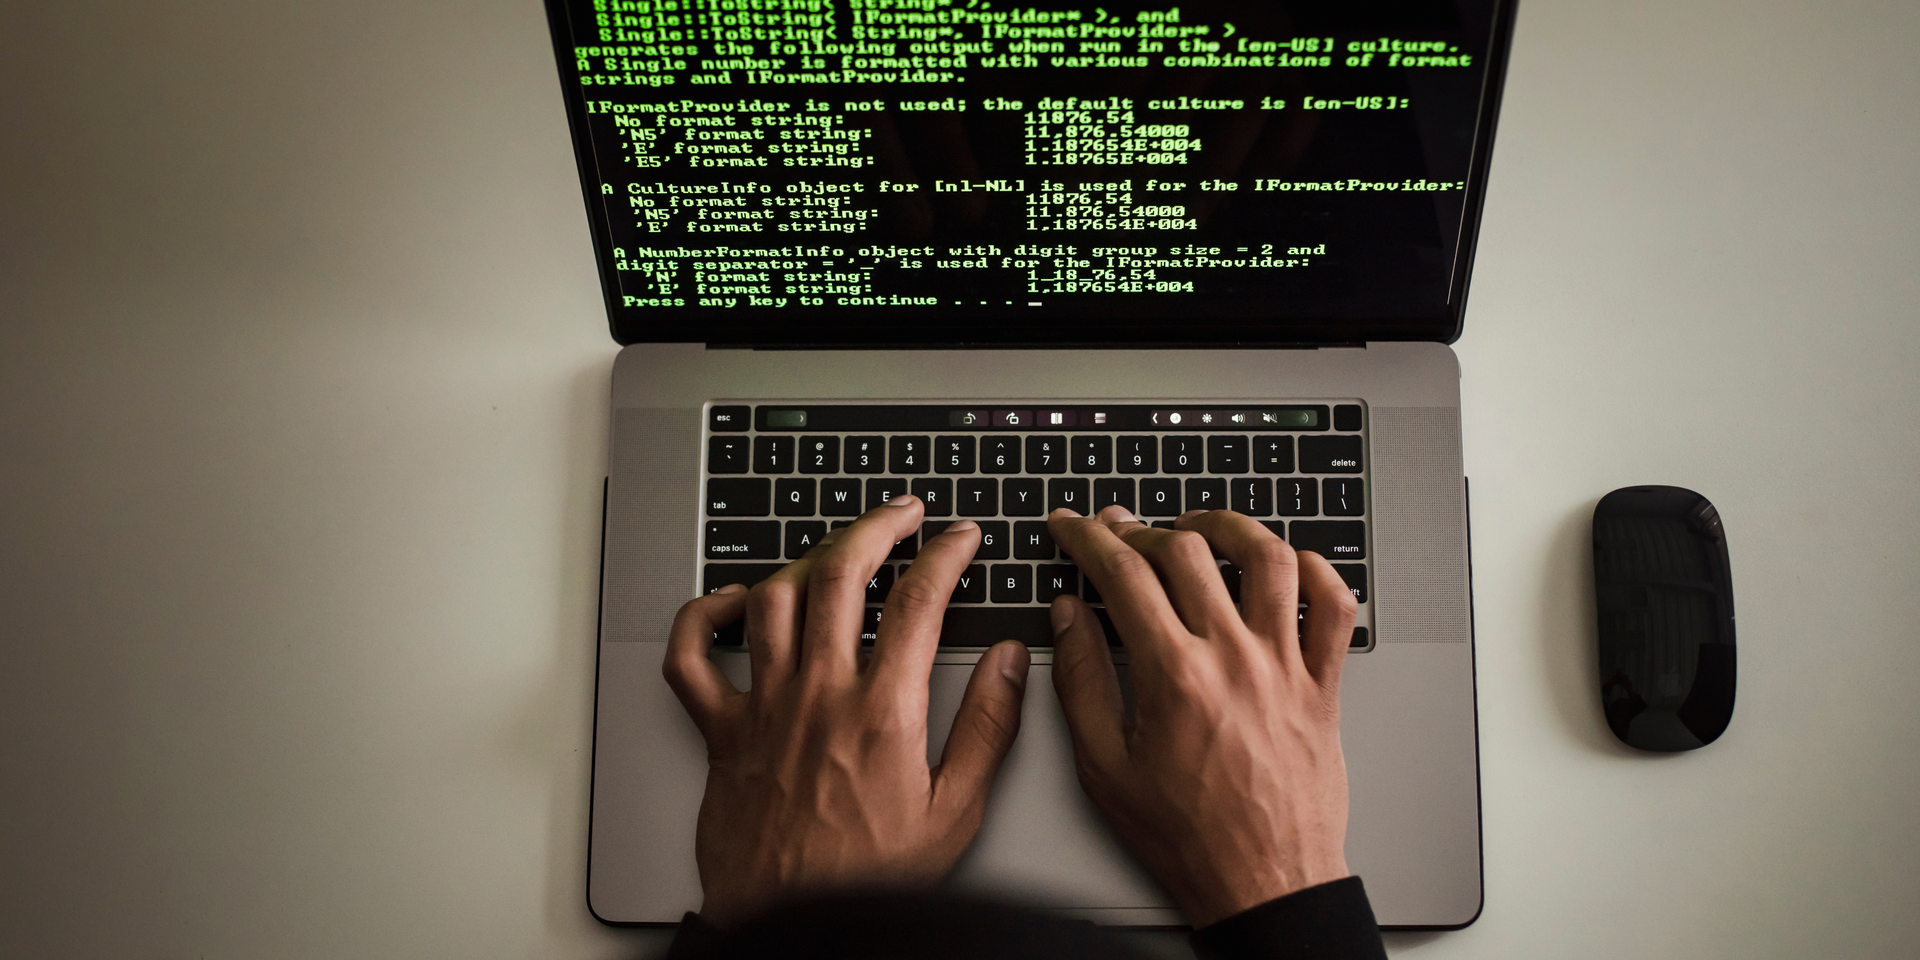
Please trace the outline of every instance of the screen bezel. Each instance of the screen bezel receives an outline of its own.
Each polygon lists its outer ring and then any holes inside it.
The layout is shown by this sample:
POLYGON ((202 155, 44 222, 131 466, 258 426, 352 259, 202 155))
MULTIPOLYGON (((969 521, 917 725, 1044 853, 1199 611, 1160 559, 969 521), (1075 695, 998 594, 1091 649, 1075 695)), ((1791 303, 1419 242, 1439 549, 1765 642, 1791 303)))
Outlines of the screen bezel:
POLYGON ((1089 347, 1219 348, 1322 345, 1376 341, 1456 341, 1463 331, 1464 313, 1485 194, 1517 0, 1494 0, 1487 64, 1479 100, 1461 222, 1444 314, 1438 317, 1298 318, 1282 321, 1243 319, 1198 323, 1173 311, 1166 321, 1179 324, 1180 338, 1168 339, 1165 326, 1103 327, 1100 337, 1061 339, 1056 328, 1000 329, 991 340, 960 340, 940 329, 916 329, 891 317, 866 320, 853 313, 830 326, 811 324, 801 331, 774 318, 730 320, 724 330, 711 324, 682 331, 664 330, 658 313, 620 306, 610 226, 598 195, 598 164, 570 50, 571 31, 564 0, 545 0, 551 37, 612 338, 619 344, 694 342, 733 347, 856 347, 866 349, 902 348, 1089 347))

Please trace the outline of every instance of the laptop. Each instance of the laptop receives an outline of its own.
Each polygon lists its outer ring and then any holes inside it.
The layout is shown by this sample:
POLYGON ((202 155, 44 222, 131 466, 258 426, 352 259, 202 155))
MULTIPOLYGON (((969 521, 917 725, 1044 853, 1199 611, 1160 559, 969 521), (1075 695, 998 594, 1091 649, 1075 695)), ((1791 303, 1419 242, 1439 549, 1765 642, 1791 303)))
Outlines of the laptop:
MULTIPOLYGON (((1057 0, 548 0, 549 18, 616 355, 612 378, 587 897, 593 915, 610 924, 670 924, 701 904, 692 844, 705 775, 704 744, 660 675, 669 624, 682 602, 728 583, 755 583, 867 508, 908 492, 927 502, 927 535, 963 516, 981 524, 983 545, 950 602, 932 682, 930 751, 937 757, 972 664, 989 643, 1017 637, 1034 650, 1022 732, 1002 770, 983 829, 950 883, 1112 925, 1180 925, 1184 918, 1111 836, 1076 784, 1067 731, 1051 685, 1047 602, 1061 593, 1100 596, 1045 533, 1048 510, 1122 504, 1152 523, 1198 507, 1237 509, 1334 563, 1360 603, 1343 682, 1343 739, 1352 790, 1347 856, 1386 928, 1454 928, 1473 922, 1483 902, 1467 505, 1456 356, 1512 16, 1509 0, 1292 0, 1079 6, 1057 0)), ((921 542, 908 537, 868 583, 869 641, 886 594, 921 542)), ((737 627, 717 635, 713 658, 744 688, 746 657, 737 627)))

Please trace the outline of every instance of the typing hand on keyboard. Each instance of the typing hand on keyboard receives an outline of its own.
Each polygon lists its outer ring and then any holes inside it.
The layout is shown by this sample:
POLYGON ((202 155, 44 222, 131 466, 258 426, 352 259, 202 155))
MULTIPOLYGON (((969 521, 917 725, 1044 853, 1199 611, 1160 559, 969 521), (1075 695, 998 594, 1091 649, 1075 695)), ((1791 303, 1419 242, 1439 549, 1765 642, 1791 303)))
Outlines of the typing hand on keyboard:
POLYGON ((1134 724, 1124 724, 1121 690, 1102 625, 1087 602, 1068 593, 1053 600, 1054 682, 1072 734, 1080 782, 1118 834, 1171 894, 1197 928, 1306 887, 1349 876, 1343 850, 1348 808, 1347 780, 1338 728, 1339 679, 1355 618, 1356 600, 1338 571, 1315 552, 1296 552, 1258 521, 1227 511, 1189 512, 1170 529, 1145 526, 1119 506, 1091 518, 1056 510, 1048 520, 1053 538, 1097 587, 1128 654, 1137 710, 1134 724), (1217 553, 1239 568, 1241 608, 1237 610, 1213 554, 1217 553))
POLYGON ((924 539, 912 564, 890 585, 870 657, 861 650, 869 585, 898 542, 919 533, 925 509, 919 498, 902 494, 867 512, 849 526, 826 534, 802 557, 751 588, 731 583, 682 606, 673 626, 663 672, 708 743, 710 770, 697 826, 696 857, 706 901, 700 912, 707 922, 725 927, 794 895, 851 887, 932 885, 945 876, 978 832, 995 775, 1018 729, 1030 654, 1019 642, 1000 642, 980 657, 938 766, 926 764, 929 681, 947 603, 980 544, 979 526, 959 521, 924 539), (751 692, 738 691, 707 656, 717 630, 744 617, 752 673, 751 692))

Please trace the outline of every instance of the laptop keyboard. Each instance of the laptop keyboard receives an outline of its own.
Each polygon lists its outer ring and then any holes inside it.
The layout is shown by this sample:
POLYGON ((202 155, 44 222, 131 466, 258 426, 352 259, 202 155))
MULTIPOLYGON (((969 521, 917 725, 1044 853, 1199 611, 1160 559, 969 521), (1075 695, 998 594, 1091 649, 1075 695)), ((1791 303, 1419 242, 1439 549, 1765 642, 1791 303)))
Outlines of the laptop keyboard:
MULTIPOLYGON (((1049 402, 892 404, 715 402, 707 407, 702 482, 704 493, 699 582, 706 593, 731 583, 756 584, 862 513, 906 493, 924 500, 926 517, 918 533, 898 543, 868 585, 864 639, 872 642, 886 597, 923 542, 962 517, 981 526, 981 545, 951 597, 942 633, 942 648, 981 648, 1010 637, 1044 649, 1052 644, 1047 607, 1059 594, 1078 593, 1107 621, 1098 591, 1059 550, 1047 530, 1045 515, 1062 506, 1087 515, 1117 503, 1155 526, 1168 527, 1186 509, 1231 509, 1255 518, 1296 547, 1328 557, 1362 605, 1351 646, 1369 648, 1369 526, 1365 416, 1358 402, 1102 404, 1049 402)), ((1238 602, 1240 571, 1223 561, 1223 580, 1238 602)), ((721 645, 742 643, 738 623, 716 637, 721 645)))

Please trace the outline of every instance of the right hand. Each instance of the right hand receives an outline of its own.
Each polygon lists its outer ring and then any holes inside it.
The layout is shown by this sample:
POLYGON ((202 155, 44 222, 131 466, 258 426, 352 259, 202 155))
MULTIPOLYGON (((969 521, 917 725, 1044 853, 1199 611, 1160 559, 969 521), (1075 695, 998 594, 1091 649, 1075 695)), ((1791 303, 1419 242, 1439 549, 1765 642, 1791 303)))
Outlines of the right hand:
POLYGON ((1085 602, 1068 594, 1053 601, 1055 642, 1054 682, 1071 732, 1080 783, 1120 837, 1199 929, 1280 896, 1350 875, 1343 852, 1348 806, 1347 779, 1338 731, 1338 683, 1357 611, 1354 597, 1330 564, 1316 553, 1299 553, 1252 518, 1224 511, 1195 511, 1180 517, 1174 530, 1148 528, 1119 507, 1109 507, 1094 519, 1056 510, 1048 521, 1054 539, 1098 588, 1129 655, 1137 721, 1123 724, 1121 691, 1101 624, 1085 602), (1215 551, 1242 569, 1242 608, 1236 611, 1213 556, 1215 551), (1296 608, 1303 597, 1308 607, 1303 633, 1296 608))

